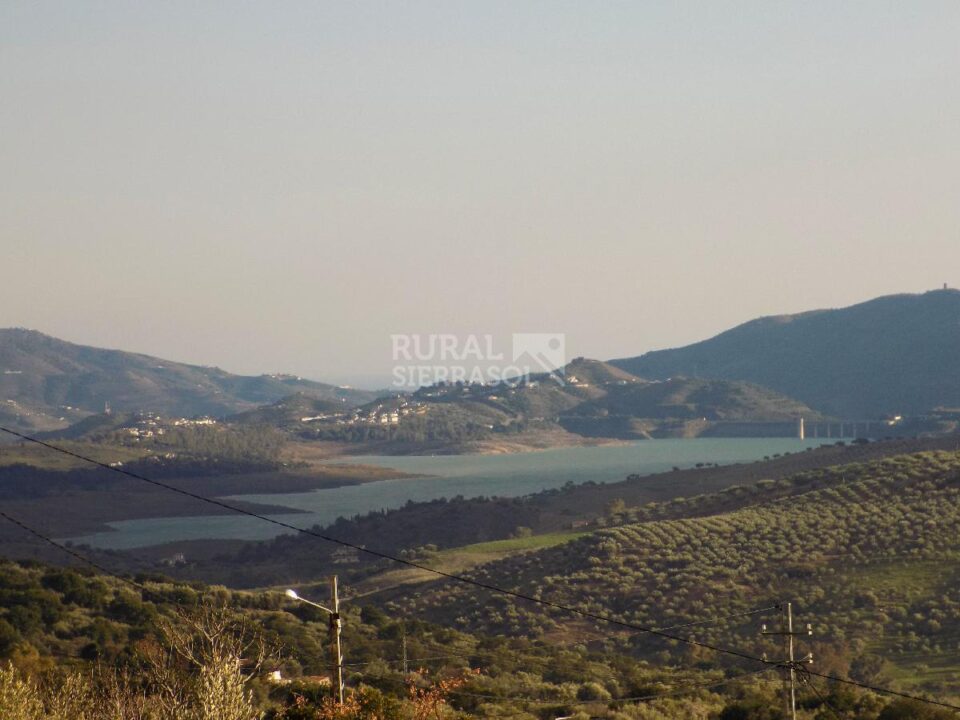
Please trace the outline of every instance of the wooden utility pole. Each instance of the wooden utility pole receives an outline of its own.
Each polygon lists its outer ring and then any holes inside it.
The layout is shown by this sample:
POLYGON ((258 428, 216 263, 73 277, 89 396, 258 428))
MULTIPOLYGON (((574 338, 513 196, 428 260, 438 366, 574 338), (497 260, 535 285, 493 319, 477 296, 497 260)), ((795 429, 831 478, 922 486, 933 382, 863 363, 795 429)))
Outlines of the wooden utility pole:
MULTIPOLYGON (((762 626, 762 635, 782 636, 784 638, 786 659, 778 663, 784 670, 784 702, 786 715, 789 720, 796 720, 796 687, 798 663, 795 658, 795 644, 794 637, 802 635, 812 635, 812 627, 808 624, 804 632, 793 632, 792 603, 787 602, 782 606, 781 627, 780 631, 768 631, 766 625, 762 626)), ((799 662, 806 663, 812 663, 813 659, 812 654, 808 654, 799 662)))
POLYGON ((408 660, 407 641, 405 626, 405 622, 401 625, 402 633, 402 662, 403 672, 405 676, 409 674, 408 660))
POLYGON ((332 661, 331 683, 334 701, 342 705, 344 701, 343 666, 343 659, 341 647, 341 620, 339 610, 338 580, 335 574, 331 579, 331 605, 332 611, 329 615, 330 644, 332 661))

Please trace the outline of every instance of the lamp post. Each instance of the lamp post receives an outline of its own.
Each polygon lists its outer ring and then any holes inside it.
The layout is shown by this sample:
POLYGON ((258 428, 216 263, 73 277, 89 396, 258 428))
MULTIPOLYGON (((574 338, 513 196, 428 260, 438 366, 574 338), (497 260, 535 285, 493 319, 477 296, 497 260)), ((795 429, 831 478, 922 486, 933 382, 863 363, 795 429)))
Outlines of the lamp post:
POLYGON ((317 608, 327 613, 329 617, 329 629, 331 656, 331 685, 335 702, 342 705, 344 700, 343 665, 343 660, 341 648, 341 630, 342 624, 339 609, 338 584, 336 574, 330 579, 332 609, 298 595, 294 589, 287 589, 285 594, 292 599, 317 608))

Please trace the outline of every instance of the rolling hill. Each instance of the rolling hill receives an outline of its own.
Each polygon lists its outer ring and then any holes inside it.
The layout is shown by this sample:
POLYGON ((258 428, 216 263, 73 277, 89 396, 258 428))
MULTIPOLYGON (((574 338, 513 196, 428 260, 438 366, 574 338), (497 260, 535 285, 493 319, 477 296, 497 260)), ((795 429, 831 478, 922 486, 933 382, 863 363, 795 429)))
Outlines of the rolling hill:
MULTIPOLYGON (((541 547, 529 542, 529 550, 473 567, 471 578, 647 627, 670 626, 712 613, 710 609, 721 605, 726 617, 695 630, 701 641, 767 651, 754 623, 736 613, 790 599, 805 620, 815 620, 815 635, 803 644, 817 659, 817 669, 851 675, 865 682, 901 682, 918 689, 954 693, 960 692, 960 655, 956 639, 960 626, 960 597, 956 563, 960 522, 960 452, 928 452, 810 471, 709 494, 631 508, 621 503, 610 510, 602 528, 541 547)), ((396 598, 400 610, 476 632, 552 637, 582 626, 581 620, 555 614, 549 617, 526 605, 443 581, 434 581, 396 598)), ((685 650, 648 638, 623 636, 621 646, 645 657, 683 657, 685 650)), ((594 630, 609 633, 601 623, 594 630)))
POLYGON ((664 379, 680 376, 753 382, 797 399, 828 415, 854 419, 872 419, 888 414, 921 414, 937 406, 960 406, 960 373, 956 364, 960 353, 960 290, 944 289, 917 295, 886 296, 845 308, 755 319, 705 341, 677 349, 650 352, 640 356, 610 361, 613 366, 649 379, 664 379))
POLYGON ((240 376, 219 369, 172 362, 145 355, 73 344, 27 329, 0 329, 0 421, 25 430, 50 430, 62 428, 91 414, 102 412, 106 403, 118 411, 149 411, 171 416, 224 415, 249 410, 299 391, 319 399, 339 401, 352 405, 368 401, 374 394, 334 386, 285 375, 240 376))
MULTIPOLYGON (((722 667, 666 667, 635 661, 623 655, 592 651, 576 643, 543 644, 521 637, 478 637, 414 618, 391 615, 376 605, 345 602, 341 609, 346 710, 330 710, 328 625, 324 611, 291 600, 278 589, 243 592, 145 575, 136 580, 31 562, 0 562, 0 714, 6 720, 112 720, 119 718, 175 718, 340 720, 485 719, 541 720, 547 718, 615 720, 685 720, 717 716, 726 708, 738 713, 746 706, 775 706, 776 683, 762 684, 754 672, 730 678, 722 667), (653 694, 639 706, 630 697, 653 694), (640 706, 643 715, 622 712, 640 706)), ((870 697, 842 699, 876 705, 870 697)))
POLYGON ((821 419, 821 415, 799 401, 747 382, 677 378, 666 381, 647 381, 602 361, 577 358, 564 369, 563 382, 544 374, 513 383, 489 384, 446 384, 421 388, 414 393, 385 396, 357 408, 291 396, 269 407, 230 417, 230 422, 270 424, 303 439, 390 443, 390 447, 379 447, 378 452, 453 452, 474 451, 476 442, 512 437, 514 442, 531 447, 582 443, 589 439, 635 439, 653 437, 689 437, 701 435, 750 436, 792 436, 798 418, 821 419))
POLYGON ((240 425, 269 426, 285 430, 302 428, 304 423, 339 415, 354 407, 343 398, 335 399, 317 397, 302 391, 298 391, 273 403, 230 416, 230 423, 240 425))

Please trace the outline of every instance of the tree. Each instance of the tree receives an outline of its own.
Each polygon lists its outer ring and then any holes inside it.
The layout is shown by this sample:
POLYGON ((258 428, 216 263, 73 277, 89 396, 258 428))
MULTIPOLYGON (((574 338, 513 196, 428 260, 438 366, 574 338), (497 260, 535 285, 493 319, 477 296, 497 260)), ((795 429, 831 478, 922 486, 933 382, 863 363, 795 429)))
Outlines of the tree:
POLYGON ((179 613, 175 621, 165 619, 159 623, 163 644, 150 648, 146 655, 152 679, 159 691, 158 700, 169 717, 196 720, 251 720, 257 716, 248 683, 259 669, 266 657, 266 647, 262 637, 242 617, 223 605, 208 601, 195 611, 179 613))
POLYGON ((914 700, 899 699, 889 705, 881 711, 878 720, 952 720, 956 717, 952 711, 914 700))
POLYGON ((885 679, 890 664, 881 656, 867 653, 858 656, 851 662, 850 671, 850 677, 861 682, 868 683, 876 683, 885 679))
POLYGON ((620 515, 626 510, 626 504, 624 500, 620 498, 616 498, 607 503, 605 510, 605 515, 608 517, 612 517, 620 515))

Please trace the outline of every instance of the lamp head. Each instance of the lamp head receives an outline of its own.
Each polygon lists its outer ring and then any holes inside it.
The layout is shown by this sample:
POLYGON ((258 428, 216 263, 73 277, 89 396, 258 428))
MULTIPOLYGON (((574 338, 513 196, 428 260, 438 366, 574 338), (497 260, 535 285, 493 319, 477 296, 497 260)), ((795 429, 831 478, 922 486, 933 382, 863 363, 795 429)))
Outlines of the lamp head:
POLYGON ((291 589, 287 589, 285 592, 286 596, 291 598, 294 599, 299 599, 299 597, 295 590, 291 589))

